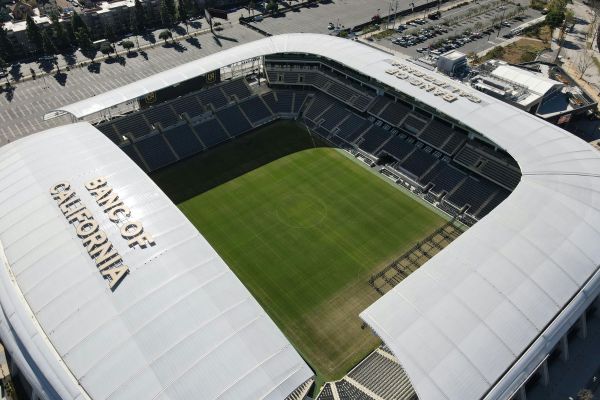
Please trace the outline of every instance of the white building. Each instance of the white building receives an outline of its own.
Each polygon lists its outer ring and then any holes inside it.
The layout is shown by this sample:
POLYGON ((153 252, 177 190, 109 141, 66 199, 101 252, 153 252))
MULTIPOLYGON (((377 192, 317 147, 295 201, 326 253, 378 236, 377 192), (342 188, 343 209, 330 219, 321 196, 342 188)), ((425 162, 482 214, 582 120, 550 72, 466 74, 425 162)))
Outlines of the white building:
POLYGON ((451 50, 441 55, 440 55, 437 61, 437 70, 449 76, 453 76, 460 71, 465 71, 468 67, 468 62, 467 58, 465 54, 455 50, 451 50))

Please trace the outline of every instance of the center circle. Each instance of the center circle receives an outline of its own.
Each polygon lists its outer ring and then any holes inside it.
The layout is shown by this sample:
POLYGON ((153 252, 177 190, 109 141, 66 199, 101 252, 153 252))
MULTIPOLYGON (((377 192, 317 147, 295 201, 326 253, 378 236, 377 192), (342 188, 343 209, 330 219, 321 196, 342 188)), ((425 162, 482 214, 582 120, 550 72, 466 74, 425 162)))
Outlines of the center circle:
POLYGON ((312 196, 304 194, 291 194, 283 197, 277 206, 276 211, 278 219, 284 224, 294 228, 310 228, 319 225, 325 218, 327 214, 327 208, 320 200, 312 196))

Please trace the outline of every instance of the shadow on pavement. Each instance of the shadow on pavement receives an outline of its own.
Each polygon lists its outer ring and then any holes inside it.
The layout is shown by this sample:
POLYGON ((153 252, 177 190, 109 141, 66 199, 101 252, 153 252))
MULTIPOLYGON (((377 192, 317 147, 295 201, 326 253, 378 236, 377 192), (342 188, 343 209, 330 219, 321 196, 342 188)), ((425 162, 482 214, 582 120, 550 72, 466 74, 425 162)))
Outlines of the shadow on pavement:
POLYGON ((65 73, 61 72, 57 72, 54 76, 55 80, 62 86, 65 86, 67 81, 68 75, 65 73))
POLYGON ((153 44, 157 43, 156 42, 156 38, 153 32, 149 32, 142 35, 142 37, 143 39, 153 44))
POLYGON ((19 64, 14 64, 15 65, 12 65, 10 71, 9 69, 9 73, 13 79, 13 80, 18 81, 23 77, 23 75, 21 71, 21 65, 19 64))
POLYGON ((5 83, 5 85, 1 88, 0 89, 0 93, 5 93, 5 97, 8 102, 10 102, 13 100, 14 96, 15 87, 12 86, 7 83, 5 83))
POLYGON ((97 62, 94 61, 87 66, 87 68, 89 72, 99 74, 101 69, 101 63, 97 62))
POLYGON ((192 38, 187 38, 186 41, 187 42, 191 45, 199 49, 201 48, 201 45, 199 41, 196 37, 190 37, 192 38))

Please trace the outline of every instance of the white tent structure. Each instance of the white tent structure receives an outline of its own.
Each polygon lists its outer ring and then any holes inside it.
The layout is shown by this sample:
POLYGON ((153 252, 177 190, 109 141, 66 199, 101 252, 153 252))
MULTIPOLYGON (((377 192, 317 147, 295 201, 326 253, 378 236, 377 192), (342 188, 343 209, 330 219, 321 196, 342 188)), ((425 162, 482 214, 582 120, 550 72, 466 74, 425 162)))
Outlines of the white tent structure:
MULTIPOLYGON (((310 34, 290 34, 267 38, 218 53, 78 103, 63 107, 59 110, 79 118, 244 59, 276 53, 312 54, 332 60, 410 96, 418 103, 426 104, 493 141, 512 155, 522 170, 521 182, 507 200, 430 261, 363 312, 361 316, 390 347, 408 373, 420 399, 509 399, 536 369, 585 309, 600 294, 600 155, 589 145, 571 134, 506 104, 380 51, 349 40, 310 34), (415 76, 427 76, 458 97, 450 102, 415 76), (410 78, 395 72, 399 67, 417 72, 410 78)), ((17 182, 19 169, 2 169, 4 182, 17 182)), ((67 336, 62 343, 68 351, 81 339, 67 336)), ((3 228, 17 223, 14 218, 0 223, 3 228)), ((44 136, 31 137, 32 145, 44 136)), ((26 331, 41 340, 31 329, 26 331)), ((32 169, 22 162, 23 168, 32 169)))
POLYGON ((138 166, 97 130, 87 123, 78 123, 55 128, 0 147, 0 338, 21 372, 32 387, 36 399, 177 399, 282 400, 314 374, 265 312, 219 256, 180 211, 138 166), (90 231, 111 243, 117 255, 109 258, 129 267, 116 287, 104 274, 119 267, 98 262, 101 255, 91 256, 90 231), (148 239, 143 247, 130 243, 139 225, 148 239), (99 178, 106 180, 103 193, 89 190, 99 178), (122 203, 114 223, 108 205, 122 203), (102 204, 111 194, 119 197, 102 204), (75 213, 84 205, 87 212, 75 213))

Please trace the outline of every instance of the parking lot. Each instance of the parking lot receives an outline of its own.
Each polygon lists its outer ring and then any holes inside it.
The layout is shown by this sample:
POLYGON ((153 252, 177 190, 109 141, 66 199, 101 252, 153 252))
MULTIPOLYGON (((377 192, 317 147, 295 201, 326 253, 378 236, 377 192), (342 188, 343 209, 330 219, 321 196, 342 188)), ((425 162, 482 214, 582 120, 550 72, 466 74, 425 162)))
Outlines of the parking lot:
MULTIPOLYGON (((373 16, 377 15, 386 16, 390 11, 390 0, 337 0, 322 4, 316 3, 312 8, 304 8, 274 17, 265 18, 259 22, 251 24, 273 35, 294 32, 305 32, 327 34, 331 34, 333 30, 328 27, 330 23, 341 29, 348 28, 370 21, 373 16)), ((408 9, 411 1, 399 0, 397 11, 408 9)), ((465 0, 457 0, 444 3, 443 7, 462 2, 465 0)), ((392 2, 393 8, 397 6, 392 2)))
MULTIPOLYGON (((50 75, 16 84, 12 92, 0 91, 0 145, 1 145, 37 131, 69 122, 68 117, 61 117, 48 121, 43 121, 43 114, 54 109, 130 83, 176 66, 239 44, 259 39, 263 36, 240 25, 234 24, 220 32, 222 38, 216 38, 211 34, 197 36, 198 42, 193 44, 183 40, 175 47, 163 47, 159 40, 154 48, 146 50, 147 59, 140 54, 133 53, 131 57, 124 56, 125 65, 114 61, 96 63, 90 67, 74 68, 60 76, 50 75)), ((20 66, 18 73, 29 74, 27 66, 20 66)))
POLYGON ((466 54, 478 53, 495 46, 507 40, 505 36, 516 27, 541 16, 537 11, 527 8, 520 17, 507 20, 507 17, 516 5, 493 8, 478 15, 468 16, 470 10, 485 3, 480 1, 477 5, 470 6, 463 9, 456 9, 450 19, 447 15, 442 14, 442 19, 438 21, 425 18, 421 18, 410 25, 400 25, 397 33, 386 38, 378 40, 378 44, 400 52, 412 58, 419 58, 426 54, 435 57, 446 51, 456 49, 466 54), (443 19, 460 20, 448 26, 442 24, 443 19), (497 21, 496 28, 490 27, 493 21, 497 21), (500 24, 500 19, 505 22, 500 24))

